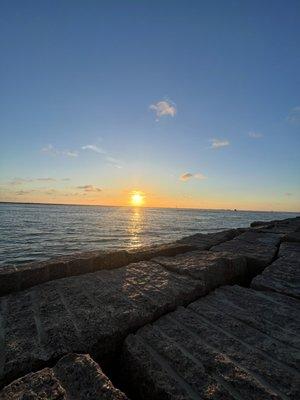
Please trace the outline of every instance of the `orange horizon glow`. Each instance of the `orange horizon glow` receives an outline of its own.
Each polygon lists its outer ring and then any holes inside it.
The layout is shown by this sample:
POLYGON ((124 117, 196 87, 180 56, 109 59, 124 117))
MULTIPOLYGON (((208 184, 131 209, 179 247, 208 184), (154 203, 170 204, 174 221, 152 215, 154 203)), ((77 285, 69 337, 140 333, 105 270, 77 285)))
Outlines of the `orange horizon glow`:
POLYGON ((80 193, 75 194, 73 188, 67 189, 58 189, 52 192, 48 191, 48 193, 43 189, 36 188, 21 195, 15 195, 12 190, 5 195, 0 196, 0 201, 5 202, 30 203, 82 205, 116 206, 118 207, 127 206, 136 208, 153 207, 163 208, 208 209, 222 210, 229 209, 260 211, 266 211, 299 212, 298 204, 296 203, 296 199, 292 202, 293 198, 290 199, 290 204, 286 205, 286 198, 282 197, 275 201, 270 201, 267 197, 257 200, 255 194, 251 197, 236 196, 233 200, 229 194, 217 197, 207 193, 203 193, 197 196, 183 196, 180 194, 169 194, 159 188, 142 186, 137 189, 128 188, 113 189, 104 191, 86 191, 82 189, 80 193))

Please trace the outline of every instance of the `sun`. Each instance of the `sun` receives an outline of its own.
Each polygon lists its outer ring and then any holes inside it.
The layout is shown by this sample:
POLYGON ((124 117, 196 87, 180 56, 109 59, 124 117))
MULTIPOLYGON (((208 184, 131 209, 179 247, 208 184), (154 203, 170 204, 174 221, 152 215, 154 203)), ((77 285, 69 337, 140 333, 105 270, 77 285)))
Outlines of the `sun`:
POLYGON ((143 205, 144 201, 144 197, 141 193, 137 192, 135 192, 131 195, 131 199, 130 200, 132 205, 135 206, 139 206, 143 205))

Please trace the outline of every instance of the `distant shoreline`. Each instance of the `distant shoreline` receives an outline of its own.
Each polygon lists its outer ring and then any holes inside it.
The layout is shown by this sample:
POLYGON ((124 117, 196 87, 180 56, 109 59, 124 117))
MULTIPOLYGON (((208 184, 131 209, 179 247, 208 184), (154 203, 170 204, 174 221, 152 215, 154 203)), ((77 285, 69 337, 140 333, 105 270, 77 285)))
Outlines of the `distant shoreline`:
POLYGON ((91 207, 102 207, 113 208, 111 207, 118 208, 131 208, 154 209, 169 209, 181 211, 181 210, 194 211, 214 211, 227 212, 225 211, 232 212, 245 212, 266 213, 281 213, 300 214, 300 210, 298 211, 284 211, 262 210, 255 210, 233 209, 221 209, 199 208, 175 207, 150 207, 144 206, 136 207, 129 205, 112 205, 90 204, 85 204, 63 203, 52 203, 30 202, 20 202, 0 201, 0 204, 26 205, 35 205, 58 206, 68 206, 91 207))

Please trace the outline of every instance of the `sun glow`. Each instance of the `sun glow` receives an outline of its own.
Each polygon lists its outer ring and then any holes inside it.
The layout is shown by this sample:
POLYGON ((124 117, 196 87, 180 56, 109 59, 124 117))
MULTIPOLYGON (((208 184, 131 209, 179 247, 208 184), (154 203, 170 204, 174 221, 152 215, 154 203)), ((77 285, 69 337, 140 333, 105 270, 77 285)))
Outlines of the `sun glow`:
POLYGON ((134 192, 131 196, 131 197, 130 201, 133 206, 139 206, 143 205, 144 201, 144 196, 139 192, 134 192))

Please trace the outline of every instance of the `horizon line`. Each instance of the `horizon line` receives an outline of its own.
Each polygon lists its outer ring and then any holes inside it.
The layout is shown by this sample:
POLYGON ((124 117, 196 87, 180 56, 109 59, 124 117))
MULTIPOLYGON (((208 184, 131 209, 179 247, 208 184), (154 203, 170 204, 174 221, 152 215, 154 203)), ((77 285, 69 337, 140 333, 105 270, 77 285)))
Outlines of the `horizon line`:
POLYGON ((122 207, 132 208, 155 209, 167 209, 182 210, 217 211, 245 212, 267 213, 285 213, 300 214, 300 210, 298 211, 285 211, 263 210, 255 210, 220 208, 206 208, 176 207, 172 206, 168 207, 162 207, 158 206, 154 207, 146 206, 121 205, 114 205, 92 204, 87 204, 65 203, 54 203, 32 202, 27 202, 5 201, 0 200, 0 204, 10 204, 33 205, 37 205, 60 206, 73 206, 104 207, 117 207, 115 208, 122 207))

